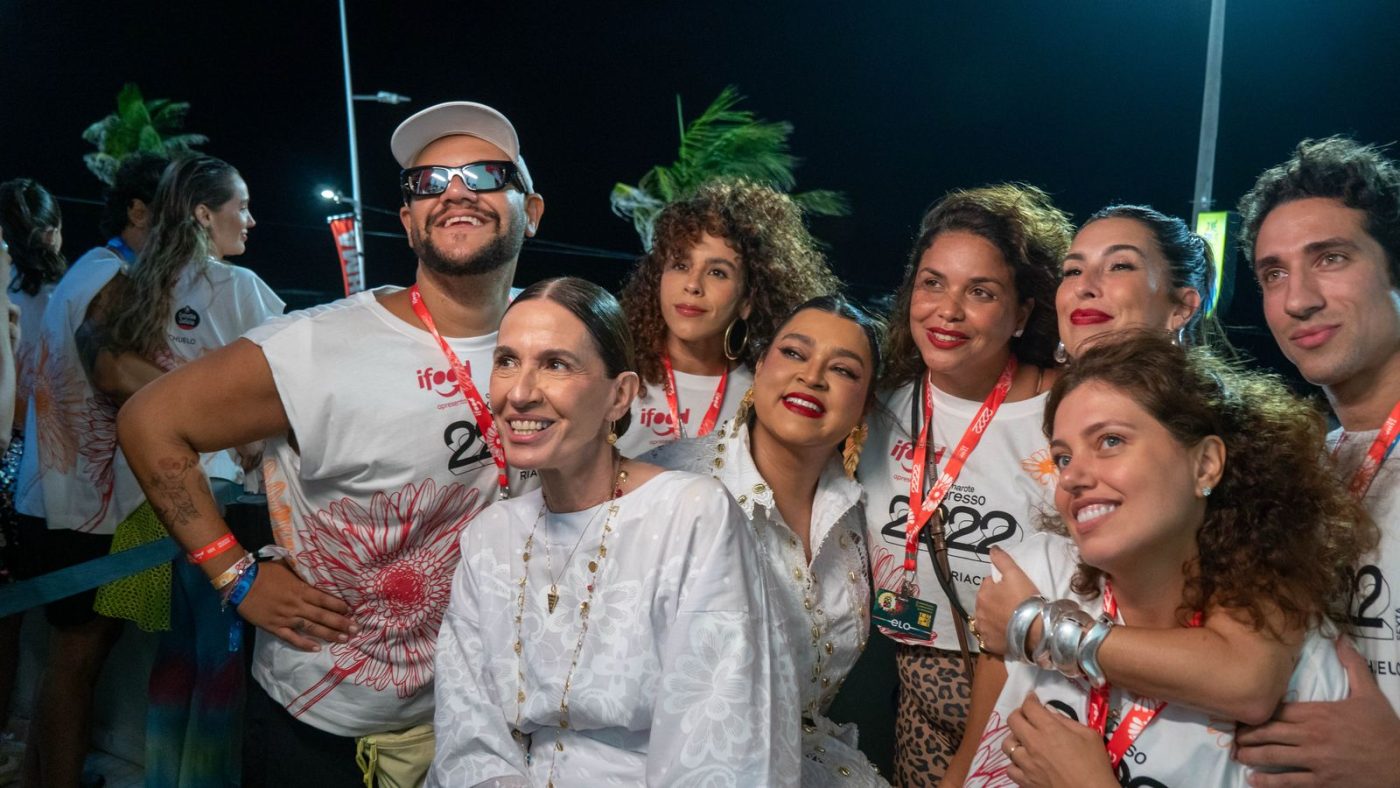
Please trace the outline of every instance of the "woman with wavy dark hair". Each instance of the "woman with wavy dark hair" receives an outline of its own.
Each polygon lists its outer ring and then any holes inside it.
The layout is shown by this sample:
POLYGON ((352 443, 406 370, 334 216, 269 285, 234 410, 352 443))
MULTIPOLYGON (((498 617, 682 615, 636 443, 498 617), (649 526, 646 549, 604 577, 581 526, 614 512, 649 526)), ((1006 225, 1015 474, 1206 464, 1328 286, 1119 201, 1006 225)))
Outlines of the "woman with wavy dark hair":
POLYGON ((1016 549, 1019 564, 1045 596, 1027 598, 1013 613, 1004 638, 987 630, 988 647, 1006 647, 1008 678, 987 723, 967 785, 1244 785, 1248 769, 1230 757, 1235 718, 1214 713, 1207 687, 1225 683, 1220 673, 1280 673, 1274 686, 1255 690, 1262 720, 1286 696, 1300 701, 1341 699, 1347 695, 1347 678, 1332 641, 1336 624, 1345 624, 1351 566, 1378 539, 1375 526, 1333 473, 1322 449, 1326 426, 1320 414, 1274 377, 1233 367, 1204 350, 1181 349, 1160 332, 1143 330, 1090 345, 1057 383, 1046 406, 1045 425, 1059 473, 1050 533, 1040 533, 1016 549), (1254 662, 1225 646, 1212 624, 1221 620, 1276 645, 1276 659, 1254 662), (1122 684, 1108 664, 1112 651, 1119 661, 1135 634, 1137 670, 1156 679, 1122 684), (1196 700, 1163 686, 1171 675, 1194 678, 1196 700), (1156 646, 1144 647, 1146 636, 1156 636, 1156 646))
POLYGON ((1015 544, 1026 538, 1029 523, 1048 502, 1055 473, 1039 425, 1046 394, 1054 378, 1052 354, 1058 340, 1053 303, 1057 269, 1068 247, 1072 227, 1043 191, 1027 185, 1005 184, 948 193, 925 214, 891 316, 881 397, 858 474, 868 493, 866 517, 875 591, 882 601, 881 630, 898 643, 896 660, 900 687, 895 736, 895 781, 910 786, 937 782, 962 739, 970 696, 971 661, 977 650, 968 629, 976 589, 989 569, 988 550, 994 544, 1015 544))
POLYGON ((1183 220, 1140 205, 1111 205, 1093 214, 1076 233, 1061 268, 1061 279, 1055 298, 1061 342, 1056 351, 1057 361, 1069 361, 1087 341, 1107 333, 1140 327, 1160 328, 1182 345, 1220 344, 1225 337, 1209 313, 1216 298, 1212 255, 1204 239, 1189 229, 1183 220))
POLYGON ((733 419, 707 436, 666 444, 641 458, 658 466, 711 475, 720 480, 739 504, 758 538, 775 607, 789 636, 787 646, 796 665, 802 707, 791 711, 802 718, 802 786, 887 786, 856 747, 856 725, 837 725, 827 715, 832 702, 866 645, 870 628, 870 600, 862 489, 853 478, 866 434, 866 419, 874 404, 883 328, 878 321, 840 295, 828 295, 804 302, 780 325, 770 346, 760 352, 752 394, 733 419))
POLYGON ((744 180, 725 179, 708 182, 692 194, 667 206, 656 219, 652 249, 632 271, 620 297, 636 345, 642 388, 632 410, 634 428, 618 443, 624 456, 635 456, 671 440, 705 435, 732 416, 751 382, 755 349, 767 343, 780 321, 797 305, 813 297, 836 291, 838 282, 804 224, 801 209, 788 196, 769 187, 744 180))

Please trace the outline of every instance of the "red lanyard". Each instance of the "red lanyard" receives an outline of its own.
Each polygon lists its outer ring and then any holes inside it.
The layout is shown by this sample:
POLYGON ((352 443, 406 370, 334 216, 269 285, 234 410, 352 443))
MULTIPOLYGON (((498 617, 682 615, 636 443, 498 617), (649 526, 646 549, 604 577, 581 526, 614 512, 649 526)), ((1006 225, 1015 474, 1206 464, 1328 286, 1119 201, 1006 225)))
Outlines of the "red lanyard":
MULTIPOLYGON (((680 416, 674 372, 668 354, 662 353, 661 359, 667 375, 667 381, 664 387, 671 416, 676 427, 678 437, 683 438, 687 437, 680 416)), ((717 423, 727 386, 728 369, 721 376, 709 407, 696 433, 697 437, 707 435, 717 423)))
MULTIPOLYGON (((1400 402, 1397 402, 1370 446, 1360 466, 1354 474, 1348 486, 1350 492, 1358 501, 1365 496, 1384 462, 1394 448, 1400 435, 1400 402)), ((1333 452, 1334 459, 1346 436, 1344 431, 1333 452)))
POLYGON ((933 417, 933 388, 931 379, 926 378, 924 388, 924 417, 916 445, 910 482, 909 513, 906 525, 906 548, 904 570, 906 574, 916 571, 919 533, 934 513, 953 484, 1010 390, 1017 367, 1016 357, 1011 355, 994 387, 967 428, 959 443, 946 464, 942 473, 925 498, 923 494, 923 480, 933 417))
MULTIPOLYGON (((1106 746, 1112 768, 1116 770, 1120 762, 1136 740, 1168 703, 1143 698, 1134 702, 1132 708, 1126 712, 1106 746)), ((1086 724, 1095 729, 1102 735, 1106 732, 1111 687, 1106 684, 1099 688, 1091 689, 1086 716, 1086 724)), ((1103 594, 1103 611, 1106 616, 1116 619, 1118 606, 1110 584, 1106 579, 1103 594)), ((1202 622, 1202 615, 1198 611, 1189 622, 1189 627, 1200 627, 1202 622)))
POLYGON ((469 371, 437 329, 434 321, 423 301, 418 285, 414 284, 410 289, 410 299, 413 310, 439 345, 455 376, 460 390, 466 399, 498 470, 498 481, 501 499, 508 497, 509 491, 506 460, 499 434, 486 403, 472 380, 469 371))

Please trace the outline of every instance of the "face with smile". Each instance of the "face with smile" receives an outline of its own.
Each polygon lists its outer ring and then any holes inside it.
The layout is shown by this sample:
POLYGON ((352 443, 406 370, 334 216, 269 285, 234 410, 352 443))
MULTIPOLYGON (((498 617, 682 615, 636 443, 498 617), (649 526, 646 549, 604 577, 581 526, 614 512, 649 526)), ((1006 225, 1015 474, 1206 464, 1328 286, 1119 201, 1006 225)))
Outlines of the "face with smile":
POLYGON ((1255 273, 1261 289, 1266 320, 1278 345, 1309 382, 1330 387, 1365 378, 1400 353, 1400 290, 1391 282, 1384 248, 1365 230, 1365 214, 1332 198, 1305 198, 1284 203, 1271 210, 1260 225, 1255 246, 1255 273))
MULTIPOLYGON (((453 176, 446 190, 439 195, 413 196, 400 210, 400 217, 411 246, 426 268, 445 275, 475 275, 491 272, 517 260, 525 238, 534 235, 543 211, 543 201, 538 194, 524 195, 516 184, 496 192, 474 192, 467 188, 460 177, 453 176)), ((457 166, 480 161, 509 160, 500 148, 479 138, 465 135, 453 135, 431 142, 415 157, 414 166, 440 165, 457 166)))
POLYGON ((1168 429, 1126 393, 1100 381, 1087 381, 1064 397, 1055 413, 1051 449, 1060 474, 1055 494, 1055 507, 1077 545, 1085 563, 1113 574, 1153 565, 1180 564, 1195 554, 1195 535, 1204 520, 1205 504, 1200 488, 1217 484, 1224 463, 1223 444, 1212 435, 1194 447, 1183 446, 1168 429))
POLYGON ((638 385, 635 373, 627 372, 609 379, 604 361, 585 325, 565 307, 541 297, 516 304, 507 311, 501 323, 490 382, 491 405, 510 465, 523 469, 569 473, 589 468, 610 451, 605 439, 609 423, 625 414, 638 385))
POLYGON ((662 314, 668 330, 675 338, 690 343, 710 341, 721 337, 736 317, 747 317, 750 310, 745 294, 745 270, 738 254, 724 239, 708 233, 702 233, 698 241, 686 252, 665 262, 661 276, 658 296, 662 314))
POLYGON ((1175 331, 1185 325, 1199 304, 1201 295, 1193 288, 1173 288, 1169 263, 1152 231, 1146 224, 1131 218, 1113 217, 1091 222, 1079 231, 1062 266, 1062 280, 1055 297, 1061 339, 1071 354, 1077 353, 1085 341, 1103 334, 1133 327, 1159 327, 1168 332, 1175 331))
POLYGON ((1016 330, 1023 329, 1034 305, 1033 299, 1018 303, 1013 270, 993 243, 968 231, 946 231, 936 236, 917 264, 910 304, 910 329, 925 364, 940 388, 949 388, 938 380, 944 376, 983 378, 996 377, 1010 352, 1010 343, 1016 330))
POLYGON ((793 316, 779 331, 769 350, 756 366, 753 387, 753 406, 756 417, 753 430, 788 446, 831 451, 861 422, 873 376, 873 362, 869 342, 863 329, 850 319, 816 309, 806 309, 793 316))
POLYGON ((248 231, 257 225, 249 209, 249 193, 247 185, 241 177, 234 175, 233 180, 233 196, 219 206, 197 205, 195 211, 196 220, 208 231, 213 243, 215 255, 222 259, 245 253, 248 231))

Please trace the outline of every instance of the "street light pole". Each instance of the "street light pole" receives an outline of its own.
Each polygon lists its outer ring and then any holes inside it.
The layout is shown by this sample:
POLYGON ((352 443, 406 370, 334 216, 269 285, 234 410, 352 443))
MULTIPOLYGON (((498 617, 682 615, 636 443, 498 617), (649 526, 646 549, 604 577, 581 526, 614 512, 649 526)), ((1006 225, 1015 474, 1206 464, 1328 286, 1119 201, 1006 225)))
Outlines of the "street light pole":
POLYGON ((1211 210, 1213 199, 1213 181, 1219 120, 1224 24, 1226 0, 1212 0, 1209 30, 1204 92, 1193 203, 1193 226, 1200 213, 1211 210))
POLYGON ((339 0, 340 29, 342 49, 347 118, 349 137, 349 151, 353 208, 355 215, 355 243, 360 259, 360 281, 368 288, 367 272, 365 266, 361 184, 358 160, 358 151, 348 38, 346 4, 345 0, 339 0))

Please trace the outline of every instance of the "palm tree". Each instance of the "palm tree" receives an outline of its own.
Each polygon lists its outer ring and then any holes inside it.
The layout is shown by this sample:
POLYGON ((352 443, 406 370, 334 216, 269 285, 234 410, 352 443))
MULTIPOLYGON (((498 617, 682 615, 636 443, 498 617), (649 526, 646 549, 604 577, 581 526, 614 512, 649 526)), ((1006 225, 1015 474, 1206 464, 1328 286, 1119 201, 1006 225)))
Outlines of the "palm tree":
POLYGON ((179 133, 190 107, 189 103, 162 99, 145 100, 137 84, 127 82, 117 96, 117 111, 89 126, 83 133, 83 139, 95 145, 98 150, 83 156, 89 170, 105 184, 111 185, 120 162, 127 155, 140 151, 177 155, 191 151, 195 146, 207 143, 208 137, 199 134, 179 133))
MULTIPOLYGON (((679 95, 677 99, 677 117, 680 128, 680 147, 677 161, 669 166, 656 166, 644 174, 637 185, 617 184, 611 194, 612 210, 619 216, 631 219, 646 249, 650 250, 655 218, 666 204, 687 194, 706 181, 718 177, 745 177, 787 192, 796 184, 793 170, 799 160, 789 152, 788 139, 793 130, 791 123, 760 121, 751 111, 735 109, 743 98, 732 85, 725 88, 701 115, 686 125, 679 95)), ((827 190, 816 190, 790 195, 810 214, 842 216, 850 213, 847 201, 843 193, 827 190)))

